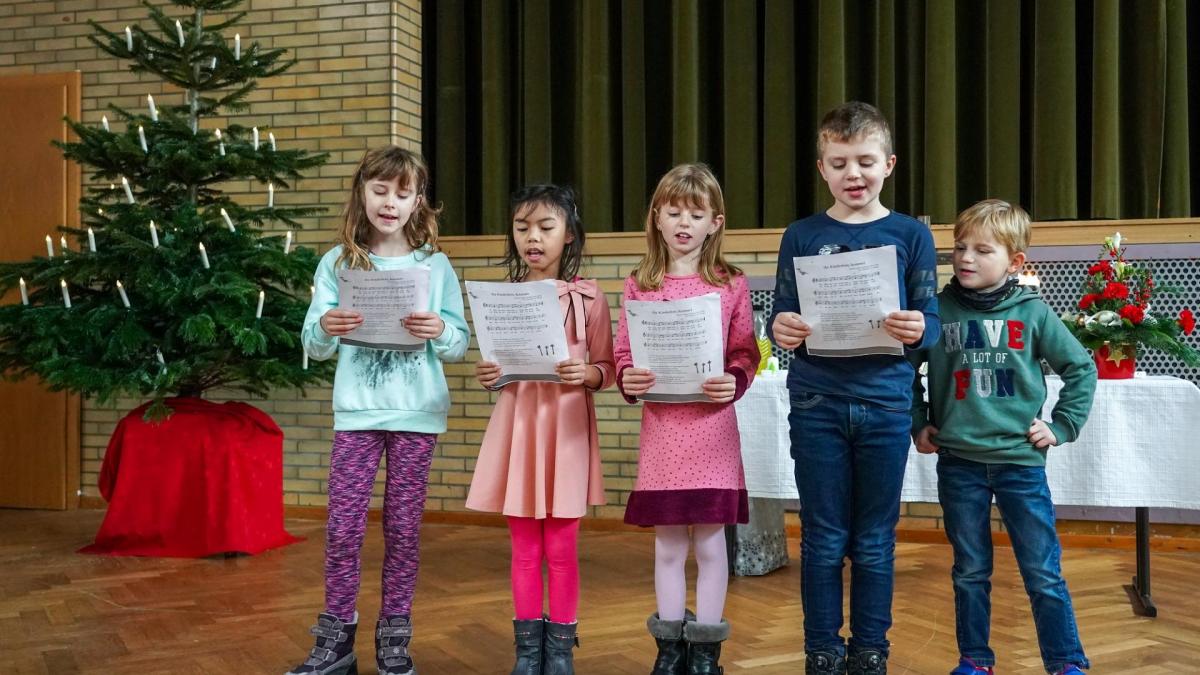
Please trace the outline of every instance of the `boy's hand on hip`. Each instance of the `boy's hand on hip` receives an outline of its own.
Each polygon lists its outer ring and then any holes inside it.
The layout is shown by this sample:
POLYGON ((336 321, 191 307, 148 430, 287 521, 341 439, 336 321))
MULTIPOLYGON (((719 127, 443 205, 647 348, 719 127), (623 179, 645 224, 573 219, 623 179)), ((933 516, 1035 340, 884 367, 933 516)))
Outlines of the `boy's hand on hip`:
POLYGON ((363 322, 363 316, 355 311, 335 309, 331 309, 322 316, 319 322, 323 331, 330 336, 343 336, 358 328, 363 322))
POLYGON ((782 312, 776 316, 772 326, 772 332, 778 345, 784 349, 793 350, 799 347, 811 333, 811 327, 801 319, 801 315, 793 312, 782 312))
POLYGON ((938 452, 940 448, 935 442, 938 429, 932 425, 927 425, 913 437, 914 443, 919 453, 926 454, 933 454, 938 452))
POLYGON ((727 373, 721 376, 710 378, 703 383, 702 388, 703 393, 713 402, 721 404, 733 401, 736 393, 736 380, 732 374, 727 373))
POLYGON ((476 376, 481 385, 488 389, 492 388, 501 376, 502 372, 500 365, 496 363, 487 361, 478 361, 475 367, 476 376))
POLYGON ((635 398, 647 392, 655 383, 655 376, 649 369, 636 368, 630 367, 621 372, 621 387, 624 393, 635 398))
POLYGON ((1040 449, 1044 449, 1049 447, 1058 445, 1059 442, 1053 432, 1043 420, 1039 419, 1035 419, 1030 426, 1026 436, 1034 446, 1040 449))
POLYGON ((886 318, 884 324, 885 333, 907 345, 918 344, 924 335, 925 325, 924 313, 913 310, 891 312, 886 318))
POLYGON ((431 312, 413 312, 407 317, 402 322, 405 329, 415 337, 428 340, 435 339, 441 335, 445 328, 445 324, 438 314, 431 312))

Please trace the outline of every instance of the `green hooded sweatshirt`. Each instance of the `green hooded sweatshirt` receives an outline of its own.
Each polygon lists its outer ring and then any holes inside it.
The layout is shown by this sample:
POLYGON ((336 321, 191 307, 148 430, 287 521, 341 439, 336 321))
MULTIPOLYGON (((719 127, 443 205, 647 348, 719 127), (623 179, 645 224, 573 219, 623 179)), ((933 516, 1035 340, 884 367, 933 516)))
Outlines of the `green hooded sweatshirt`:
POLYGON ((1096 385, 1096 368, 1090 356, 1036 291, 1018 286, 989 310, 975 310, 962 305, 949 286, 938 295, 943 332, 940 342, 919 353, 917 359, 928 362, 929 399, 926 403, 919 373, 914 380, 912 427, 914 435, 930 423, 939 430, 932 442, 959 458, 986 463, 1008 463, 1032 466, 1045 465, 1047 451, 1035 448, 1025 435, 1034 419, 1039 417, 1046 398, 1046 386, 1040 362, 1043 358, 1064 383, 1048 424, 1060 445, 1077 439, 1090 410, 1096 385))

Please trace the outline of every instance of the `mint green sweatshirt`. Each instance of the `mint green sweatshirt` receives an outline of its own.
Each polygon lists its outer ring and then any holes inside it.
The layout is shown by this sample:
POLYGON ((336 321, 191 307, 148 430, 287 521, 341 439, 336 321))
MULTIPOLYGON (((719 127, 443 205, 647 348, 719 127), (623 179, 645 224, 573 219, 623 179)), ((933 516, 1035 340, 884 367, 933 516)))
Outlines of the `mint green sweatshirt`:
POLYGON ((989 310, 973 310, 959 303, 953 291, 944 290, 938 295, 943 333, 940 342, 919 353, 918 359, 928 362, 929 403, 925 403, 919 374, 914 378, 913 435, 930 423, 938 429, 933 443, 960 458, 985 463, 1008 463, 1032 466, 1045 465, 1046 452, 1031 445, 1026 434, 1034 419, 1039 417, 1047 394, 1040 359, 1044 359, 1063 379, 1063 388, 1047 424, 1060 444, 1076 440, 1089 414, 1096 385, 1096 369, 1091 357, 1035 291, 1020 286, 989 310))
POLYGON ((467 350, 469 335, 458 278, 445 254, 421 250, 399 257, 369 256, 376 270, 393 270, 422 265, 430 268, 430 311, 437 311, 446 325, 440 337, 427 341, 425 351, 409 352, 372 349, 340 344, 339 338, 327 334, 320 326, 320 317, 339 304, 335 265, 343 247, 337 246, 322 257, 314 277, 314 292, 301 334, 304 349, 314 360, 324 360, 338 354, 333 394, 334 430, 379 430, 441 433, 446 430, 450 399, 442 365, 443 361, 461 361, 467 350))

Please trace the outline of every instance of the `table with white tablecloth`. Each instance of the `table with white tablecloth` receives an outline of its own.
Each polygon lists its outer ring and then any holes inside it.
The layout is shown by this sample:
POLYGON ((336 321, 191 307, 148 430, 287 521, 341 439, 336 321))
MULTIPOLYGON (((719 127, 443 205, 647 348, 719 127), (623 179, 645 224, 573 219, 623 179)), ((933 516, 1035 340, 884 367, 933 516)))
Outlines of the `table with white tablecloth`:
MULTIPOLYGON (((1200 390, 1191 382, 1173 377, 1140 375, 1129 380, 1099 380, 1090 417, 1078 439, 1048 451, 1047 475, 1054 502, 1059 505, 1138 507, 1139 549, 1146 539, 1148 506, 1200 510, 1200 390)), ((785 372, 760 374, 736 405, 748 492, 755 506, 765 499, 797 499, 787 420, 789 404, 785 372)), ((901 499, 910 502, 937 502, 936 456, 919 454, 911 446, 901 499)), ((1062 386, 1061 378, 1047 375, 1047 399, 1043 412, 1047 419, 1062 386)), ((1148 553, 1139 550, 1139 578, 1143 562, 1148 553)), ((1148 577, 1140 589, 1148 597, 1148 577)))

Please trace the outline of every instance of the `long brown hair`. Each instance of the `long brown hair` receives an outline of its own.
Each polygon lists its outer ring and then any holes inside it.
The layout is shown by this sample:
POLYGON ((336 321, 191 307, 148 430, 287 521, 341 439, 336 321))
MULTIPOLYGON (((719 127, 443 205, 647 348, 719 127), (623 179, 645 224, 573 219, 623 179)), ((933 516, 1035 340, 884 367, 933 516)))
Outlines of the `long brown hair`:
POLYGON ((354 174, 350 193, 344 209, 338 240, 343 249, 337 263, 355 269, 373 269, 369 257, 369 237, 371 229, 364 202, 364 189, 368 181, 379 179, 386 180, 399 179, 401 186, 417 192, 417 203, 412 214, 402 228, 408 243, 414 251, 427 247, 433 251, 439 251, 437 218, 441 210, 430 204, 427 195, 429 172, 424 159, 418 154, 395 145, 369 150, 361 160, 354 174))
MULTIPOLYGON (((721 187, 711 170, 703 163, 678 164, 661 178, 652 197, 645 223, 647 252, 632 273, 641 291, 655 290, 661 287, 669 261, 669 251, 661 233, 656 226, 658 210, 672 205, 711 210, 715 216, 725 216, 725 207, 721 187)), ((723 225, 702 242, 699 264, 699 273, 705 282, 714 286, 725 286, 732 277, 742 273, 740 269, 725 260, 722 249, 725 226, 723 225)))

